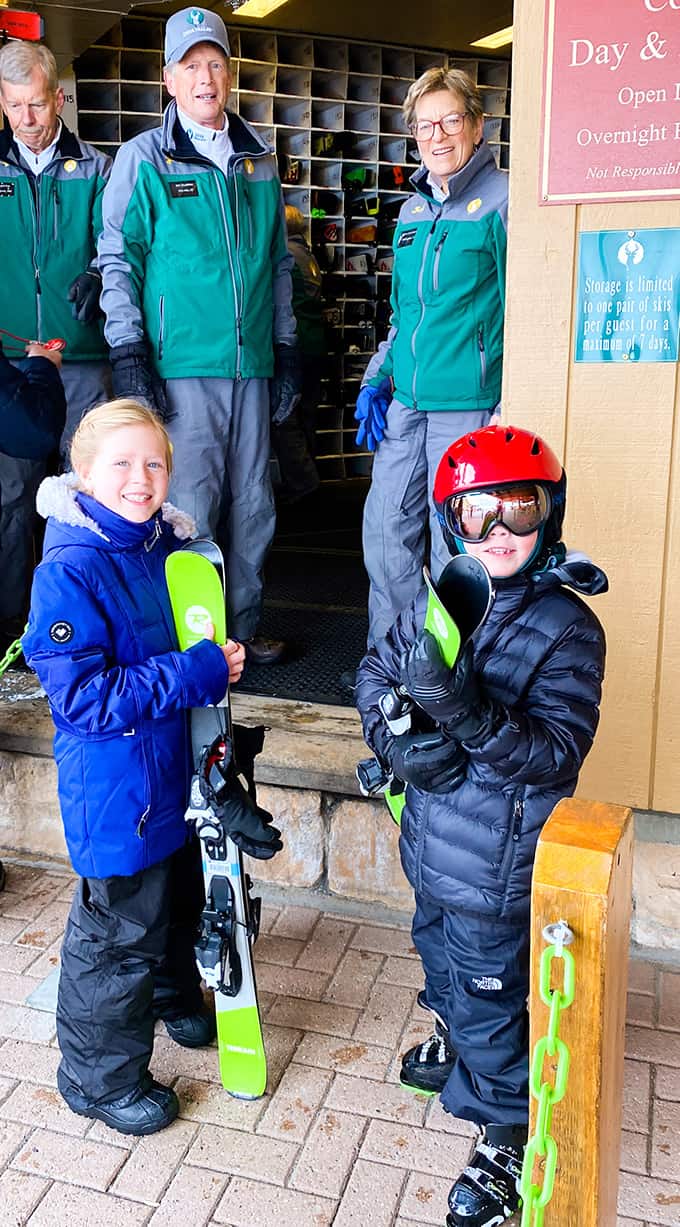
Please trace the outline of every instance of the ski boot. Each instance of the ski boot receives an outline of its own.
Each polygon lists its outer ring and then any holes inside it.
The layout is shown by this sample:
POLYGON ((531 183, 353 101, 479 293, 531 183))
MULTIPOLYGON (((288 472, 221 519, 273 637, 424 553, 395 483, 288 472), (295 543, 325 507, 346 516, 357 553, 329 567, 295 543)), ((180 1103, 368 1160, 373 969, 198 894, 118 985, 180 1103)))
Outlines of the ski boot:
POLYGON ((439 1014, 426 1003, 423 991, 418 994, 418 1005, 431 1013, 435 1021, 435 1029, 433 1034, 420 1044, 413 1047, 404 1054, 400 1073, 400 1083, 406 1089, 433 1095, 442 1091, 455 1064, 456 1054, 449 1042, 449 1029, 439 1014))
POLYGON ((449 1213, 446 1220, 447 1227, 499 1227, 521 1208, 520 1183, 527 1131, 525 1126, 491 1126, 486 1127, 465 1170, 454 1184, 449 1194, 449 1213))

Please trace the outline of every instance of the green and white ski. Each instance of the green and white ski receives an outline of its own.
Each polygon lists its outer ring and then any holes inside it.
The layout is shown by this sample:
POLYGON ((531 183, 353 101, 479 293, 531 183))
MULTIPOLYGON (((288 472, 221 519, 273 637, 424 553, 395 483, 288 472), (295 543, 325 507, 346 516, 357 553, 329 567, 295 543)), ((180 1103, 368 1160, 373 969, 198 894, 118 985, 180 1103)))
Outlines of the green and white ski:
MULTIPOLYGON (((226 834, 201 785, 201 773, 209 774, 221 752, 233 753, 232 726, 228 692, 219 708, 193 709, 191 718, 195 771, 186 819, 195 823, 201 849, 206 898, 196 949, 198 967, 208 987, 214 990, 220 1074, 223 1087, 235 1097, 253 1099, 264 1095, 267 1077, 266 1057, 263 1043, 251 947, 259 928, 260 899, 252 899, 250 876, 244 872, 242 852, 226 834)), ((212 541, 197 540, 170 555, 166 562, 166 577, 180 649, 189 648, 203 638, 208 621, 215 626, 215 642, 226 643, 224 567, 221 551, 212 541)))

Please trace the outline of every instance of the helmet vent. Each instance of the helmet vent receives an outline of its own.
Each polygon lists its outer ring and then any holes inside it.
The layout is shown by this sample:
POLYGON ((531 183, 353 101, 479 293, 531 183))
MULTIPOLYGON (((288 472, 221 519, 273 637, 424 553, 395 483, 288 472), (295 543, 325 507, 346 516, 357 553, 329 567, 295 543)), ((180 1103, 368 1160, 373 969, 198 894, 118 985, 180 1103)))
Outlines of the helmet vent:
POLYGON ((458 464, 456 460, 449 455, 447 459, 449 466, 454 470, 458 468, 458 464))
POLYGON ((514 439, 514 435, 513 430, 507 429, 505 433, 505 438, 507 443, 509 443, 514 439))
POLYGON ((468 437, 468 443, 470 447, 476 448, 477 446, 477 441, 474 437, 473 435, 472 435, 468 437))
POLYGON ((530 451, 530 454, 536 456, 541 454, 541 448, 539 440, 535 437, 534 437, 530 451))

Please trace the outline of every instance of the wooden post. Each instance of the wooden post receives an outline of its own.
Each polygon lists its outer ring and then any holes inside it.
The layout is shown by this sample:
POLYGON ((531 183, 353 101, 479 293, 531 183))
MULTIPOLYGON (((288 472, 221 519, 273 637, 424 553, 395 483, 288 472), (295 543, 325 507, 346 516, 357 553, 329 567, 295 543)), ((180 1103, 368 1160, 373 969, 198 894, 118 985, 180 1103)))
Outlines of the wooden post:
MULTIPOLYGON (((537 1040, 547 1032, 549 1011, 539 997, 539 963, 546 944, 541 932, 547 924, 563 919, 575 935, 570 949, 575 959, 576 990, 573 1005, 562 1013, 560 1034, 572 1053, 566 1097, 554 1107, 551 1131, 558 1147, 558 1164, 553 1197, 545 1213, 545 1227, 616 1227, 622 1106, 624 1043, 632 882, 633 815, 628 808, 567 798, 559 803, 543 829, 537 849, 532 886, 532 937, 530 1009, 532 1054, 537 1040)), ((555 1063, 547 1058, 543 1076, 553 1083, 555 1063)), ((536 1101, 531 1101, 531 1130, 536 1121, 536 1101)), ((562 963, 556 959, 554 965, 561 985, 562 963)))

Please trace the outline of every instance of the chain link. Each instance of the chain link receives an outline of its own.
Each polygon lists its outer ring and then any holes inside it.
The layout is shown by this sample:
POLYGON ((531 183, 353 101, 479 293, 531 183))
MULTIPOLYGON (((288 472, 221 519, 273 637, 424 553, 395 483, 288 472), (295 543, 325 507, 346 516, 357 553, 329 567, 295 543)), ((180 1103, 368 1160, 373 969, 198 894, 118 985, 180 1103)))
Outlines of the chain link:
POLYGON ((21 639, 17 639, 10 645, 5 654, 0 660, 0 678, 6 671, 23 652, 22 643, 21 639))
POLYGON ((530 1073, 530 1090, 538 1105, 534 1132, 526 1146, 521 1179, 522 1212, 521 1227, 543 1227, 545 1210, 553 1196, 558 1157, 557 1147, 551 1132, 552 1113, 554 1106, 564 1098, 567 1088, 570 1060, 569 1048, 559 1036, 561 1013, 573 1004, 575 992, 575 964, 573 956, 566 947, 573 941, 573 933, 563 920, 543 929, 543 936, 548 944, 540 957, 539 990, 541 999, 550 1011, 547 1032, 535 1045, 530 1073), (554 960, 562 960, 562 989, 550 987, 554 960), (544 1066, 547 1057, 552 1062, 553 1083, 544 1079, 544 1066), (537 1162, 541 1170, 542 1184, 533 1183, 533 1172, 537 1162))

